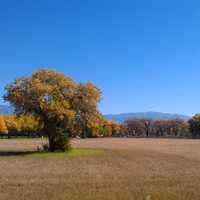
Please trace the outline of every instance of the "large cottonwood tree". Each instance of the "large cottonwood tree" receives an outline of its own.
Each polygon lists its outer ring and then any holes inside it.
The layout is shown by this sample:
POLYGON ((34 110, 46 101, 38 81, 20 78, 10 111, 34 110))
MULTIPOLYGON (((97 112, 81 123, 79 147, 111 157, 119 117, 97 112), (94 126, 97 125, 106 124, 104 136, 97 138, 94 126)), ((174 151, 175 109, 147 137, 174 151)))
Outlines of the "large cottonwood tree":
POLYGON ((4 99, 8 101, 13 105, 15 109, 15 113, 19 115, 26 114, 31 114, 39 118, 43 122, 44 126, 44 130, 48 137, 49 141, 49 147, 50 151, 60 150, 64 150, 68 149, 68 139, 66 130, 66 126, 75 118, 75 112, 72 108, 72 101, 74 97, 75 91, 77 86, 73 79, 55 71, 49 70, 41 70, 34 72, 31 76, 27 77, 18 78, 12 83, 6 87, 6 93, 4 99))

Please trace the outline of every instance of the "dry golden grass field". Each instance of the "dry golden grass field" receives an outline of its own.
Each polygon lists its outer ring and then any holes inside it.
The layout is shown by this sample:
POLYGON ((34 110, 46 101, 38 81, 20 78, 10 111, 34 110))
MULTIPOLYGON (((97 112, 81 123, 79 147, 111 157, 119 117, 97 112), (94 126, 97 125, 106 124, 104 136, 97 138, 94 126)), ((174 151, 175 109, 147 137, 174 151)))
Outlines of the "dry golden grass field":
POLYGON ((80 150, 67 154, 49 154, 29 153, 26 151, 34 151, 41 143, 41 139, 22 139, 0 140, 0 200, 200 200, 200 140, 164 139, 140 139, 108 138, 106 139, 96 139, 74 140, 72 142, 74 148, 81 148, 80 150))

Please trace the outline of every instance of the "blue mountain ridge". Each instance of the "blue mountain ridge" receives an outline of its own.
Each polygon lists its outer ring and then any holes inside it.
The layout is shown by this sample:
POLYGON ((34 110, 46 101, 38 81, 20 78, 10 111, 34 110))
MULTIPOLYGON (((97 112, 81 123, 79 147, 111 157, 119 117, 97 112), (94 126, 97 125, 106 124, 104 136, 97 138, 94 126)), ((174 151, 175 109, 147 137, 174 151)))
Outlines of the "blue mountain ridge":
POLYGON ((111 120, 121 123, 128 119, 135 118, 148 118, 153 120, 164 119, 162 120, 174 119, 178 119, 185 120, 185 121, 190 119, 191 117, 186 115, 178 114, 166 113, 150 111, 151 112, 142 112, 130 113, 112 114, 104 115, 105 118, 111 120))

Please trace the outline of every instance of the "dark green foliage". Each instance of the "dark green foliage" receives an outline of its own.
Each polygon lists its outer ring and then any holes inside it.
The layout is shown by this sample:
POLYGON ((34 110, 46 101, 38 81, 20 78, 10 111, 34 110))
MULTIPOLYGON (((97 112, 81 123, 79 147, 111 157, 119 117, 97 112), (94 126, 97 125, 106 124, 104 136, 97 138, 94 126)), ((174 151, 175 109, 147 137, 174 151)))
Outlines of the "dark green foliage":
POLYGON ((196 114, 193 118, 188 121, 189 125, 189 128, 193 138, 199 138, 200 136, 200 114, 196 114))
POLYGON ((57 150, 62 151, 66 151, 70 149, 70 142, 67 132, 61 127, 57 127, 54 129, 54 133, 52 132, 53 134, 49 136, 49 150, 52 152, 56 150, 57 152, 57 150))

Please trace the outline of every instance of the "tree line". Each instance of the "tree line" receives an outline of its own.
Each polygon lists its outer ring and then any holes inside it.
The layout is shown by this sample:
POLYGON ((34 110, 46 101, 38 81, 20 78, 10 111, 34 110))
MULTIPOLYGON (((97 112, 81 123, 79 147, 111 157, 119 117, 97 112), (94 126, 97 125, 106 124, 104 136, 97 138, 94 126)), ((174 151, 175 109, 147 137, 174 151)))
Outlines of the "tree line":
MULTIPOLYGON (((29 138, 37 137, 46 136, 44 130, 44 125, 37 119, 32 115, 24 115, 20 116, 14 115, 6 116, 0 115, 0 137, 3 138, 24 137, 31 137, 29 138)), ((95 125, 93 126, 88 126, 87 129, 86 135, 83 136, 80 129, 73 124, 69 125, 68 131, 69 137, 87 138, 92 137, 109 137, 113 136, 120 135, 121 127, 121 125, 117 123, 110 120, 104 119, 102 116, 101 120, 97 121, 95 125)))
POLYGON ((134 118, 126 120, 121 126, 120 135, 118 136, 137 137, 164 137, 185 138, 200 138, 200 114, 197 114, 187 121, 182 120, 180 119, 156 120, 141 118, 134 118))
POLYGON ((127 136, 146 137, 182 137, 186 138, 187 137, 191 137, 191 133, 189 129, 189 123, 185 121, 179 119, 163 120, 140 119, 139 119, 130 119, 124 122, 124 127, 125 133, 127 136))
MULTIPOLYGON (((197 114, 192 118, 188 121, 178 119, 164 120, 155 120, 142 118, 140 119, 135 118, 126 120, 124 123, 120 124, 113 121, 102 118, 95 122, 97 123, 87 127, 86 135, 81 134, 81 129, 74 125, 70 125, 68 131, 69 133, 69 137, 113 137, 166 137, 189 138, 200 138, 200 114, 197 114)), ((14 115, 6 116, 0 116, 0 135, 3 137, 40 137, 44 135, 43 124, 37 119, 32 115, 24 115, 18 116, 14 115)))
POLYGON ((38 120, 33 117, 35 116, 30 115, 26 115, 18 116, 14 115, 6 116, 1 115, 0 118, 0 136, 3 137, 9 138, 14 137, 40 137, 42 134, 42 127, 38 120))
POLYGON ((121 130, 120 132, 121 136, 136 137, 165 137, 186 138, 200 138, 200 114, 196 114, 196 115, 187 121, 186 121, 179 119, 160 120, 144 119, 137 119, 135 118, 126 120, 121 126, 121 130))
POLYGON ((13 135, 18 136, 39 136, 43 135, 49 138, 49 150, 52 151, 60 150, 64 151, 69 149, 69 138, 74 137, 79 137, 83 138, 90 137, 127 136, 152 137, 166 137, 170 136, 177 137, 200 137, 200 115, 195 115, 192 119, 187 122, 180 120, 156 120, 154 121, 150 119, 130 119, 121 124, 105 119, 98 109, 98 103, 100 102, 102 94, 99 88, 95 86, 92 82, 84 83, 77 83, 70 77, 64 75, 64 74, 51 70, 42 69, 35 72, 30 76, 18 78, 5 88, 6 92, 3 98, 11 104, 15 109, 15 114, 11 116, 0 116, 0 134, 10 137, 13 135))

